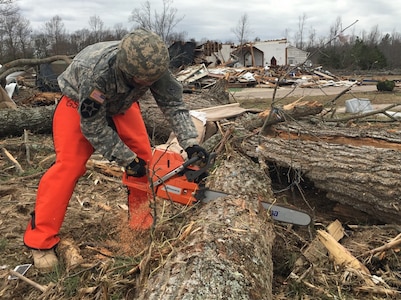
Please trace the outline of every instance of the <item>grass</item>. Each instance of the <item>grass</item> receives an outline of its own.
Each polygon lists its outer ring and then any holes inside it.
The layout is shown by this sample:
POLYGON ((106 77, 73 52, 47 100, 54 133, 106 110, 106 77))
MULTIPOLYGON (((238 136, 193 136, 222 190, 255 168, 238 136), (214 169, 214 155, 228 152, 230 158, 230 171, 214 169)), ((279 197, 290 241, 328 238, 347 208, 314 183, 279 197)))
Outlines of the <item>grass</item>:
POLYGON ((6 248, 8 243, 7 241, 8 240, 3 238, 1 239, 0 240, 0 252, 4 252, 6 248))

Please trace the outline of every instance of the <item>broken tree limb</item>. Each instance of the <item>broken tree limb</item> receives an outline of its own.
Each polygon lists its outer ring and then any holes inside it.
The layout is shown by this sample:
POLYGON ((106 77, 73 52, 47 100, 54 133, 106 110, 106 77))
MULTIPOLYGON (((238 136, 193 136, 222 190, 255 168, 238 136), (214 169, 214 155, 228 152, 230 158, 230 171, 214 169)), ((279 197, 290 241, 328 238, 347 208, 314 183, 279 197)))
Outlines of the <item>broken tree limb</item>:
MULTIPOLYGON (((324 250, 324 246, 319 240, 317 236, 308 246, 303 252, 302 251, 303 256, 299 257, 295 263, 294 268, 290 274, 290 278, 302 278, 302 276, 299 276, 300 271, 304 269, 305 265, 317 264, 317 262, 325 258, 328 252, 324 250)), ((344 229, 341 223, 337 220, 327 226, 327 232, 337 241, 343 238, 344 234, 344 229)))
POLYGON ((267 160, 281 166, 299 170, 314 183, 315 187, 327 192, 326 196, 333 201, 349 205, 358 210, 368 213, 373 219, 389 223, 393 222, 399 224, 401 221, 399 217, 401 208, 397 197, 401 192, 401 176, 399 170, 399 166, 401 162, 401 151, 368 147, 361 147, 300 140, 286 140, 275 138, 267 138, 259 148, 262 156, 267 160))
POLYGON ((389 119, 393 120, 394 121, 398 121, 397 119, 393 117, 389 114, 386 112, 390 109, 401 105, 401 104, 393 104, 381 109, 368 112, 362 114, 354 115, 347 117, 341 118, 325 119, 325 122, 345 122, 353 120, 365 118, 371 116, 380 114, 384 114, 389 117, 389 119))
POLYGON ((41 285, 35 282, 19 273, 13 270, 9 270, 9 273, 13 276, 17 277, 27 283, 39 290, 43 293, 47 291, 49 288, 49 286, 47 286, 41 285))
POLYGON ((386 244, 377 248, 373 249, 362 254, 363 256, 372 255, 383 252, 390 249, 394 248, 400 245, 401 245, 401 233, 396 236, 396 237, 386 244))
POLYGON ((238 139, 237 147, 253 159, 264 160, 269 164, 281 168, 288 168, 296 170, 302 177, 311 181, 317 189, 326 193, 328 199, 341 204, 346 205, 356 212, 363 212, 367 221, 401 224, 399 196, 401 192, 401 176, 399 169, 401 162, 401 132, 396 129, 373 126, 333 127, 323 123, 313 123, 302 121, 280 123, 273 125, 269 136, 258 135, 249 133, 257 130, 261 120, 250 114, 246 114, 236 119, 234 135, 231 139, 238 139), (240 124, 245 126, 242 130, 240 124))
POLYGON ((0 81, 7 77, 10 74, 17 71, 25 70, 27 65, 28 66, 35 66, 41 64, 50 63, 58 60, 62 60, 66 62, 67 64, 71 63, 72 58, 70 56, 62 55, 55 55, 57 56, 46 57, 48 58, 36 59, 18 59, 4 64, 0 69, 0 81))
POLYGON ((267 118, 264 123, 260 133, 264 135, 267 134, 268 130, 271 125, 290 120, 298 119, 302 117, 308 116, 315 115, 319 114, 323 109, 322 105, 316 101, 305 101, 299 102, 298 100, 293 103, 283 106, 283 108, 275 108, 272 110, 269 109, 262 112, 259 115, 260 118, 267 118))
POLYGON ((343 246, 336 241, 335 238, 325 231, 321 230, 318 230, 317 233, 320 241, 326 248, 329 252, 335 263, 343 267, 347 267, 360 272, 365 282, 369 286, 375 286, 371 278, 370 271, 355 257, 343 246))
POLYGON ((2 149, 1 147, 2 152, 9 161, 14 164, 15 168, 16 169, 18 174, 22 174, 24 171, 22 167, 18 161, 11 155, 7 149, 3 147, 2 149))
POLYGON ((331 100, 324 105, 325 107, 334 105, 337 100, 343 95, 347 93, 349 91, 350 91, 353 85, 352 85, 348 87, 343 90, 338 94, 331 100))

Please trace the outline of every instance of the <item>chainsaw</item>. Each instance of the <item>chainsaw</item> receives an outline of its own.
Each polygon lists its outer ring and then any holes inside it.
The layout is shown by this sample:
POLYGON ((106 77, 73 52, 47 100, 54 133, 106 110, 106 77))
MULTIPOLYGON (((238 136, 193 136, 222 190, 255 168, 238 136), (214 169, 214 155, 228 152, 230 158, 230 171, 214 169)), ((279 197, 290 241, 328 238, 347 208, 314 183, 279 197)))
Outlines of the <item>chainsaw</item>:
MULTIPOLYGON (((230 195, 223 192, 211 190, 205 187, 204 181, 208 174, 208 170, 214 165, 216 154, 212 152, 209 156, 207 162, 201 165, 195 164, 201 159, 196 156, 186 160, 178 153, 169 150, 159 149, 155 148, 153 152, 152 160, 149 164, 149 170, 150 184, 146 183, 139 183, 135 181, 134 177, 127 176, 124 172, 123 183, 128 187, 151 193, 158 197, 185 205, 192 205, 199 202, 206 203, 221 197, 230 195)), ((283 222, 299 225, 308 225, 311 221, 311 217, 306 213, 298 210, 261 201, 261 205, 270 212, 272 219, 283 222)))

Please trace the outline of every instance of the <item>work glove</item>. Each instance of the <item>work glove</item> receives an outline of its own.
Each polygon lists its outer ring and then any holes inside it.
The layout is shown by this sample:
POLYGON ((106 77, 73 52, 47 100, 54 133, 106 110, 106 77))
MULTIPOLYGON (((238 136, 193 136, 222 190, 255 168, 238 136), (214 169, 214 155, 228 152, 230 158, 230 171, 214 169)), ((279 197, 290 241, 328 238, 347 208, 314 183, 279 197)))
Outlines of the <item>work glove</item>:
POLYGON ((125 169, 127 176, 140 177, 142 177, 146 175, 146 162, 142 159, 138 157, 136 157, 125 169))
POLYGON ((201 162, 201 163, 206 164, 208 160, 209 154, 204 148, 198 145, 192 145, 194 146, 187 147, 185 150, 188 156, 188 159, 193 158, 191 157, 197 156, 200 158, 201 162))

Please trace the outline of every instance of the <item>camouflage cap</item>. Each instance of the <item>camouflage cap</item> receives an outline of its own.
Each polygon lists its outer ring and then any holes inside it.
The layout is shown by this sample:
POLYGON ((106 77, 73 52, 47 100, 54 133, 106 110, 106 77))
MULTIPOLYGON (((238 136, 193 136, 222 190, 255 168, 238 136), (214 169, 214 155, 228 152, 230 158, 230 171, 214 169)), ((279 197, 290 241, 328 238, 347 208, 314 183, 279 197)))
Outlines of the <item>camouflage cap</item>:
POLYGON ((117 65, 127 78, 133 78, 145 82, 153 82, 160 78, 167 70, 169 65, 169 55, 167 47, 161 38, 156 34, 150 31, 143 29, 137 29, 127 35, 121 40, 117 54, 117 65))

